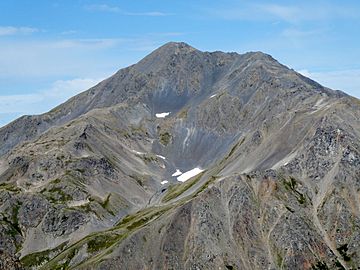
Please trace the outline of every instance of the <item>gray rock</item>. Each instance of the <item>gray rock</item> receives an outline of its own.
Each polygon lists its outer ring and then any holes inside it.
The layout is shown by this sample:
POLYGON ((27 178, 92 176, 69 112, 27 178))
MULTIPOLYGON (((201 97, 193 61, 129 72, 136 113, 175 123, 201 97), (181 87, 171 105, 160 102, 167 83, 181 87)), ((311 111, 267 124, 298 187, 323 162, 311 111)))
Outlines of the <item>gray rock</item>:
POLYGON ((343 93, 326 88, 282 65, 270 56, 260 52, 242 53, 202 52, 184 43, 168 43, 156 50, 138 63, 122 70, 90 89, 76 96, 49 112, 38 116, 25 116, 0 129, 0 247, 11 256, 18 254, 26 267, 36 269, 54 269, 65 267, 80 269, 338 269, 357 269, 360 265, 359 235, 360 145, 360 101, 343 93), (203 168, 203 173, 182 184, 171 175, 178 169, 185 172, 196 167, 203 168), (156 118, 155 113, 170 112, 165 118, 156 118))

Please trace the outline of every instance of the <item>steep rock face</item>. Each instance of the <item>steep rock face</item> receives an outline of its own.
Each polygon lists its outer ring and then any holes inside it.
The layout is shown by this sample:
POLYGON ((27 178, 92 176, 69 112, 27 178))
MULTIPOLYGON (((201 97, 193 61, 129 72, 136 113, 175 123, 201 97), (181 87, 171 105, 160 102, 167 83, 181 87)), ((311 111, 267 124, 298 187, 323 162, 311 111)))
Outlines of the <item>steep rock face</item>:
POLYGON ((202 52, 184 43, 170 43, 161 47, 136 64, 118 72, 108 79, 43 115, 23 117, 0 129, 0 247, 11 259, 19 256, 24 267, 31 269, 320 269, 355 269, 360 266, 360 198, 360 142, 360 104, 358 100, 338 91, 328 89, 280 64, 270 56, 259 52, 242 54, 217 52, 202 52), (182 183, 173 174, 178 170, 184 172, 200 167, 203 172, 182 183), (158 113, 168 113, 164 118, 156 117, 158 113))
POLYGON ((10 256, 2 250, 0 250, 0 269, 7 270, 22 270, 24 269, 21 265, 18 259, 10 256))

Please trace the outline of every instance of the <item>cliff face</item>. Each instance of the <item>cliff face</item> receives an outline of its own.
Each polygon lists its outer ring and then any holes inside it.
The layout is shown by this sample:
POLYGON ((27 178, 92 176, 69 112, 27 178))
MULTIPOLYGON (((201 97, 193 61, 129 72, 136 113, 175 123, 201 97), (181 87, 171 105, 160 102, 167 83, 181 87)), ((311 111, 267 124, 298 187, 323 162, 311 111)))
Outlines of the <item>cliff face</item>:
POLYGON ((184 43, 169 43, 158 49, 133 66, 121 70, 108 79, 43 115, 23 117, 0 129, 0 247, 10 259, 19 256, 23 267, 31 269, 343 269, 355 269, 360 266, 360 101, 341 92, 330 90, 282 65, 268 55, 258 52, 243 54, 199 51, 184 43))

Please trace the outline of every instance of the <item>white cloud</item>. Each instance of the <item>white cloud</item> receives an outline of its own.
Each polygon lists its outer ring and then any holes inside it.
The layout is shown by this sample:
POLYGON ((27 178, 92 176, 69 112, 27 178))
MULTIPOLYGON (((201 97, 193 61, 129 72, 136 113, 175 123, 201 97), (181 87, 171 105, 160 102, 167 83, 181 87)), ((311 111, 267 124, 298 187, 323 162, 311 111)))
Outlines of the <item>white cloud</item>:
POLYGON ((126 47, 136 47, 136 41, 129 39, 61 39, 57 40, 0 40, 0 80, 12 78, 49 77, 57 78, 72 77, 97 77, 102 74, 112 72, 121 67, 130 64, 126 56, 124 56, 126 47), (116 47, 120 52, 116 55, 109 56, 104 53, 116 47))
POLYGON ((55 81, 50 89, 42 92, 43 96, 47 98, 53 98, 57 100, 61 100, 64 101, 69 98, 95 85, 104 79, 104 78, 95 79, 93 78, 74 78, 76 79, 68 80, 61 80, 55 81))
POLYGON ((281 20, 288 21, 292 22, 293 21, 297 19, 301 13, 301 11, 298 7, 292 6, 279 5, 271 4, 265 4, 267 5, 262 5, 256 6, 256 7, 264 12, 281 20))
POLYGON ((0 40, 0 82, 14 78, 19 79, 41 77, 63 78, 72 77, 97 77, 114 72, 120 68, 127 66, 136 62, 148 53, 165 42, 171 37, 182 35, 183 33, 159 32, 161 33, 150 33, 145 35, 123 38, 73 39, 67 38, 52 40, 36 40, 32 39, 18 40, 0 40))
POLYGON ((301 69, 303 70, 298 70, 297 72, 306 77, 311 78, 312 74, 306 69, 301 69))
POLYGON ((105 12, 116 13, 127 16, 149 16, 153 17, 166 16, 171 15, 171 14, 158 11, 137 12, 132 12, 123 10, 117 6, 112 6, 105 4, 96 4, 92 5, 89 5, 85 6, 85 9, 92 11, 105 12))
POLYGON ((34 93, 22 95, 6 95, 0 96, 0 115, 9 114, 37 114, 45 112, 51 109, 57 105, 65 101, 71 97, 81 92, 86 90, 100 82, 103 78, 99 79, 87 78, 78 78, 70 80, 60 80, 56 81, 51 85, 49 89, 41 91, 34 93))
POLYGON ((157 11, 151 11, 149 12, 125 12, 121 13, 124 15, 131 16, 150 16, 155 17, 168 16, 172 14, 166 13, 165 13, 157 11))
POLYGON ((316 36, 323 33, 325 31, 323 30, 317 30, 319 29, 311 30, 305 30, 294 28, 287 28, 282 31, 281 35, 287 38, 304 38, 312 36, 316 36))
POLYGON ((294 5, 286 4, 265 4, 243 3, 242 5, 234 6, 229 9, 227 8, 207 9, 207 12, 214 16, 227 20, 236 20, 259 21, 271 21, 277 23, 280 21, 292 24, 297 24, 308 21, 319 21, 336 19, 341 18, 351 19, 352 18, 359 18, 360 16, 353 7, 344 5, 341 6, 329 3, 313 3, 309 4, 300 2, 294 5))
POLYGON ((305 76, 310 78, 329 88, 337 90, 341 90, 360 99, 360 69, 346 70, 333 71, 317 72, 312 72, 308 70, 305 69, 297 71, 305 76))
POLYGON ((39 29, 30 27, 23 27, 5 26, 0 26, 0 36, 18 35, 19 34, 26 35, 31 34, 37 32, 39 32, 39 29))
POLYGON ((210 14, 225 20, 234 20, 257 21, 270 21, 278 23, 281 21, 287 21, 293 22, 298 16, 297 14, 299 13, 298 8, 294 6, 286 6, 263 4, 264 5, 254 4, 245 4, 241 6, 233 7, 230 9, 216 9, 210 10, 210 14))
POLYGON ((93 5, 89 5, 85 6, 86 9, 91 11, 95 11, 110 12, 114 12, 116 13, 121 11, 120 8, 119 8, 115 6, 111 6, 104 4, 95 4, 93 5))
POLYGON ((69 98, 94 85, 103 78, 111 74, 120 68, 130 65, 142 58, 146 54, 160 45, 171 36, 178 36, 184 34, 175 32, 149 33, 140 37, 136 36, 128 38, 92 39, 73 39, 69 38, 57 39, 45 39, 37 40, 33 38, 19 39, 0 39, 0 125, 5 123, 23 114, 36 114, 46 112, 69 98), (17 83, 16 89, 23 87, 24 91, 28 87, 34 89, 34 82, 53 81, 54 81, 47 89, 36 91, 29 91, 25 94, 4 95, 14 90, 8 88, 12 81, 17 83), (55 81, 57 78, 70 78, 78 79, 55 81))
POLYGON ((38 103, 43 101, 44 100, 42 95, 40 94, 27 94, 25 95, 16 95, 0 96, 0 114, 11 113, 21 113, 25 112, 28 105, 38 103))
POLYGON ((109 39, 67 39, 56 41, 50 42, 46 45, 44 46, 55 48, 64 49, 75 48, 96 49, 108 48, 113 47, 127 40, 125 39, 113 39, 109 38, 109 39))

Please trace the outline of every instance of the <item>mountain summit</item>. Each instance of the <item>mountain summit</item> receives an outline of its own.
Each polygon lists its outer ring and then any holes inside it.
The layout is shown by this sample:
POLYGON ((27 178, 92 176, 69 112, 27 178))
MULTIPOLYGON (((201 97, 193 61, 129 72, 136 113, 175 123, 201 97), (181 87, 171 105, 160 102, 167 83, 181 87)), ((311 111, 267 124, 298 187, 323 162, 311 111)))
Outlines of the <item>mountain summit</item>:
POLYGON ((24 116, 0 129, 0 257, 9 262, 9 269, 337 269, 355 269, 360 266, 360 101, 341 92, 326 88, 279 63, 269 55, 259 52, 244 53, 202 52, 184 43, 170 42, 154 51, 136 64, 120 70, 109 78, 42 115, 24 116))

